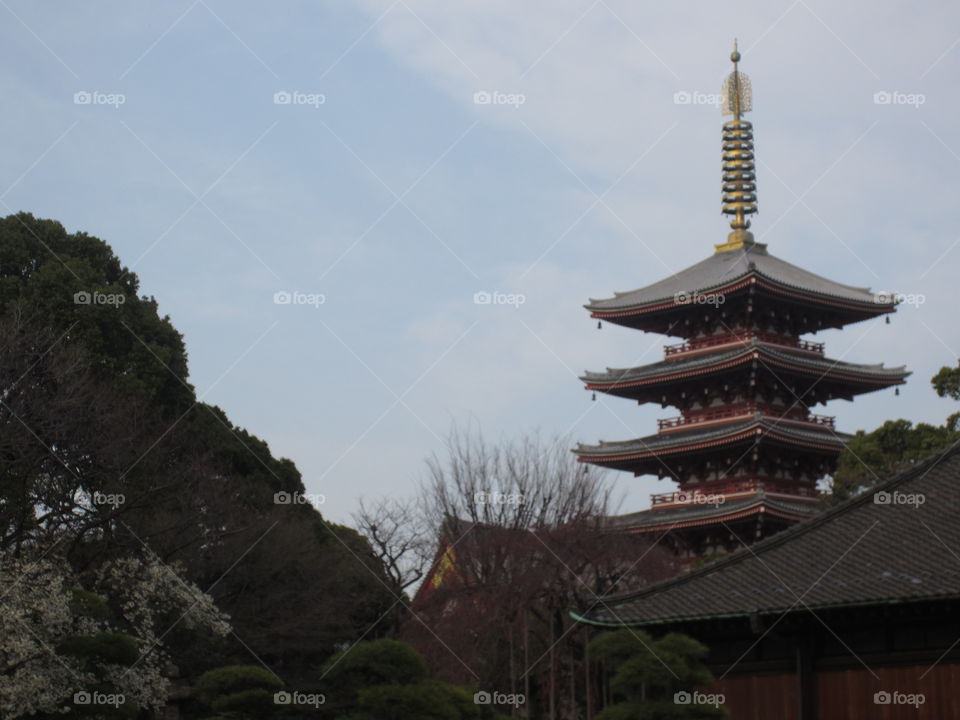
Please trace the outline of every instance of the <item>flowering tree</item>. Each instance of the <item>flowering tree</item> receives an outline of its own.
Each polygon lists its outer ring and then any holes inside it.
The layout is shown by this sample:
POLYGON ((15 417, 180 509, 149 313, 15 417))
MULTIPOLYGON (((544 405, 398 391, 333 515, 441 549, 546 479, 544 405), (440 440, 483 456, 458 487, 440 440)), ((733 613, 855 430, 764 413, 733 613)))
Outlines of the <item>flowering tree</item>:
POLYGON ((166 702, 168 682, 162 670, 167 660, 162 638, 178 623, 193 632, 206 632, 223 637, 230 627, 210 598, 178 575, 177 571, 150 556, 143 558, 128 557, 103 564, 86 590, 61 556, 40 554, 33 558, 13 557, 9 552, 0 554, 0 604, 0 716, 11 720, 28 716, 53 714, 70 716, 90 710, 89 705, 106 705, 102 710, 157 708, 166 702))

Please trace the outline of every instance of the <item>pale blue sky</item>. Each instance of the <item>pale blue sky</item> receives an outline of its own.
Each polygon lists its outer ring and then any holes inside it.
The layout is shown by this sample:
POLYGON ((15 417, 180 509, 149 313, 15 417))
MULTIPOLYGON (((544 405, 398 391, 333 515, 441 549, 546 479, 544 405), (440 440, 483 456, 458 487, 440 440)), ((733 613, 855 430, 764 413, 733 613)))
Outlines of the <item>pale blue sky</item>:
MULTIPOLYGON (((930 391, 928 377, 960 353, 956 316, 960 196, 960 125, 957 121, 960 56, 960 7, 950 3, 849 2, 638 3, 619 0, 490 1, 365 0, 355 3, 202 1, 49 3, 8 0, 0 4, 0 78, 3 95, 0 212, 26 210, 107 240, 185 336, 197 392, 300 466, 309 491, 327 495, 326 515, 344 521, 360 496, 411 493, 426 455, 437 450, 451 420, 475 420, 493 437, 538 429, 590 442, 651 434, 666 411, 611 398, 592 403, 574 375, 584 370, 653 362, 670 340, 591 322, 581 303, 647 284, 705 257, 727 232, 720 211, 720 113, 710 105, 674 103, 675 93, 717 93, 735 34, 754 85, 760 211, 753 228, 774 254, 842 282, 925 295, 922 306, 904 306, 888 326, 877 320, 822 335, 830 355, 851 361, 907 364, 914 374, 899 398, 890 391, 827 407, 842 429, 871 428, 888 416, 940 422, 953 408, 930 391), (524 294, 520 307, 473 304, 478 291, 524 294), (276 305, 277 291, 323 294, 323 305, 276 305), (521 106, 473 103, 480 91, 523 94, 521 106), (123 94, 123 105, 74 103, 77 92, 123 94), (324 103, 275 105, 275 92, 323 96, 324 103), (911 104, 876 104, 877 92, 923 95, 911 104)), ((615 483, 628 494, 625 510, 639 509, 666 484, 619 475, 615 483)))

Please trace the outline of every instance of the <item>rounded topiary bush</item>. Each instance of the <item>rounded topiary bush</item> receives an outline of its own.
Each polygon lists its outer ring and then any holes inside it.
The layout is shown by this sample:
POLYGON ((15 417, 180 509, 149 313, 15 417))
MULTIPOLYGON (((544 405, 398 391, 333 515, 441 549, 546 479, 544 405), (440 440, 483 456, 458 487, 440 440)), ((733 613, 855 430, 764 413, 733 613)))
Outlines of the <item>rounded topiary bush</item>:
POLYGON ((266 669, 258 666, 237 665, 218 668, 204 673, 198 680, 196 687, 197 698, 215 712, 236 717, 264 717, 275 709, 274 694, 283 687, 282 681, 266 669))

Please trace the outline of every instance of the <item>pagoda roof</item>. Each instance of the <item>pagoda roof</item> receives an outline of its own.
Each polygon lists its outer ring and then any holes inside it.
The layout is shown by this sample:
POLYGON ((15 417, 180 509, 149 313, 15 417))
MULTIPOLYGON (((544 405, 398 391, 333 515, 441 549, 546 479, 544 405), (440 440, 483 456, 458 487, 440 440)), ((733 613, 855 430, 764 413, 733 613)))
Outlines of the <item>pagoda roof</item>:
POLYGON ((615 529, 630 532, 650 532, 658 530, 669 530, 732 521, 762 513, 790 520, 799 521, 810 517, 821 510, 818 500, 797 498, 782 494, 760 491, 743 497, 726 498, 721 504, 708 504, 689 503, 662 508, 655 508, 608 518, 609 525, 615 529))
POLYGON ((614 294, 613 299, 591 299, 585 307, 598 316, 619 311, 646 311, 667 303, 671 306, 684 303, 676 298, 696 294, 717 294, 752 277, 764 279, 777 286, 830 301, 872 308, 875 314, 892 312, 896 303, 892 296, 874 293, 868 288, 841 284, 803 269, 769 254, 764 244, 752 244, 737 250, 719 252, 669 277, 639 289, 614 294))
POLYGON ((651 586, 643 591, 597 599, 588 610, 574 618, 596 625, 616 627, 661 625, 712 619, 773 615, 838 607, 871 606, 960 597, 960 566, 953 548, 960 546, 960 449, 959 442, 848 501, 766 539, 680 577, 651 586))
POLYGON ((765 438, 788 444, 820 448, 833 452, 841 449, 852 436, 808 423, 803 423, 759 415, 743 421, 648 436, 631 440, 608 442, 601 441, 596 445, 578 444, 574 451, 583 461, 601 464, 622 462, 683 452, 739 443, 750 439, 765 438))
POLYGON ((607 385, 619 387, 629 384, 648 384, 679 375, 696 375, 747 362, 759 356, 776 365, 788 364, 821 376, 845 376, 866 381, 902 382, 910 373, 903 366, 887 367, 882 364, 857 364, 816 356, 806 352, 792 351, 787 347, 753 339, 744 343, 742 347, 667 360, 630 368, 607 368, 605 372, 586 372, 581 378, 589 387, 607 385))

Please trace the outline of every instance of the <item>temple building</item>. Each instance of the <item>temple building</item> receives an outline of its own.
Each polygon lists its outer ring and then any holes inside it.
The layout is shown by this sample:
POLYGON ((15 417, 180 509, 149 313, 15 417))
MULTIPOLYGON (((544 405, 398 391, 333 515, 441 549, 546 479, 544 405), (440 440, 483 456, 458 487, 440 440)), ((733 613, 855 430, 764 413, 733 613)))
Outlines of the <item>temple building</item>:
POLYGON ((813 515, 819 508, 817 482, 832 472, 849 436, 836 430, 833 418, 811 412, 817 405, 903 384, 909 373, 902 367, 851 363, 826 357, 823 344, 803 337, 896 312, 894 297, 830 280, 775 257, 750 233, 750 218, 757 210, 752 124, 741 118, 752 106, 750 80, 738 70, 739 52, 732 52, 733 70, 724 83, 723 113, 733 118, 723 124, 723 214, 730 216, 731 232, 710 257, 665 279, 585 305, 596 320, 679 338, 680 343, 666 346, 663 360, 649 365, 585 373, 586 390, 677 409, 680 415, 659 420, 657 435, 576 447, 579 462, 670 479, 678 488, 653 496, 651 509, 610 519, 619 531, 660 536, 680 556, 691 559, 758 541, 813 515))
POLYGON ((960 442, 884 480, 878 486, 781 533, 686 574, 633 593, 598 599, 572 616, 597 628, 638 628, 658 635, 676 631, 693 637, 710 648, 707 663, 716 680, 708 692, 721 694, 730 720, 943 720, 960 717, 960 565, 956 549, 960 546, 960 442))

